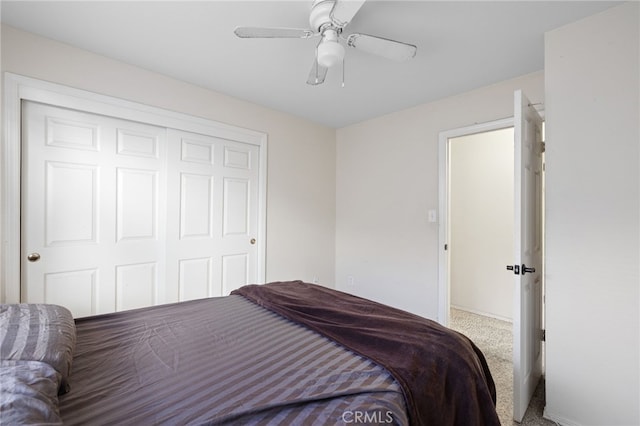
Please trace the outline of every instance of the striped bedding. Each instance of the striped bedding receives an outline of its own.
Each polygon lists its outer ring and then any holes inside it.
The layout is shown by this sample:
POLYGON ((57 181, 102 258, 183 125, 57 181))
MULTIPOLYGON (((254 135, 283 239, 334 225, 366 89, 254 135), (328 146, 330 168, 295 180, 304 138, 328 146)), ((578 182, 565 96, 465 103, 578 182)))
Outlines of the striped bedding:
POLYGON ((376 362, 390 372, 402 388, 407 407, 408 419, 412 425, 465 426, 500 426, 496 408, 496 391, 493 379, 484 355, 470 339, 431 320, 366 299, 321 286, 297 281, 244 286, 232 292, 243 296, 257 304, 321 334, 351 350, 376 362))
POLYGON ((63 382, 68 376, 71 368, 72 358, 76 340, 75 326, 72 314, 65 308, 57 305, 37 304, 24 304, 16 304, 0 305, 0 359, 18 361, 23 360, 44 362, 50 365, 61 374, 63 382))
POLYGON ((67 391, 67 381, 70 371, 76 336, 74 323, 71 313, 61 306, 40 304, 1 304, 0 309, 0 425, 18 425, 29 424, 52 425, 61 423, 58 407, 58 394, 67 391))
POLYGON ((133 425, 159 424, 310 425, 365 423, 370 424, 409 424, 401 388, 385 369, 308 329, 294 323, 239 296, 198 300, 76 320, 77 344, 69 383, 72 390, 59 398, 61 416, 65 425, 104 424, 133 425))

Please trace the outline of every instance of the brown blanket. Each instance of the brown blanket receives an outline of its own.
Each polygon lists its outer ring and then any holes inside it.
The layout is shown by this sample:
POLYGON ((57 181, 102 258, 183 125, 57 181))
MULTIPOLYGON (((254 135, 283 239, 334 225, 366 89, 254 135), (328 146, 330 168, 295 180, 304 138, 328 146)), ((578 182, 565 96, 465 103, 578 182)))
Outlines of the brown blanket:
POLYGON ((500 425, 495 408, 496 395, 495 386, 483 354, 468 338, 435 322, 385 305, 327 288, 297 281, 245 286, 233 292, 242 296, 297 323, 301 324, 372 360, 386 368, 401 385, 407 403, 409 418, 412 425, 500 425))

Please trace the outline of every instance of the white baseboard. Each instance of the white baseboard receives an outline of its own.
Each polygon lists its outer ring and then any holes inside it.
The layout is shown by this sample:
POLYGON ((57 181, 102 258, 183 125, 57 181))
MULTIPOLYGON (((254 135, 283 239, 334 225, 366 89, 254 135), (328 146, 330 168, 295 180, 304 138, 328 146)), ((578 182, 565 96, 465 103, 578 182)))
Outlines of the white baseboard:
POLYGON ((468 308, 451 304, 451 306, 449 307, 456 309, 472 313, 474 314, 492 318, 511 323, 513 322, 512 318, 502 317, 502 316, 491 313, 485 312, 478 310, 468 308))
POLYGON ((549 412, 545 406, 544 410, 543 411, 543 418, 544 418, 553 422, 560 426, 583 426, 573 421, 572 421, 563 417, 549 412))

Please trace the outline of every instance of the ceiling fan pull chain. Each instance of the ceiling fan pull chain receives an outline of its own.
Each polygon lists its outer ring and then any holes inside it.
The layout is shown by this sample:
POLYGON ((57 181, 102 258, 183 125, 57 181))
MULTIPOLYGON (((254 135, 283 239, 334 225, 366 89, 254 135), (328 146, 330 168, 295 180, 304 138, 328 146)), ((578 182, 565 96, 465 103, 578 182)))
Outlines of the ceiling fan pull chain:
POLYGON ((319 66, 317 58, 318 58, 318 45, 316 45, 315 52, 315 59, 316 57, 315 64, 315 83, 318 84, 319 80, 319 66))

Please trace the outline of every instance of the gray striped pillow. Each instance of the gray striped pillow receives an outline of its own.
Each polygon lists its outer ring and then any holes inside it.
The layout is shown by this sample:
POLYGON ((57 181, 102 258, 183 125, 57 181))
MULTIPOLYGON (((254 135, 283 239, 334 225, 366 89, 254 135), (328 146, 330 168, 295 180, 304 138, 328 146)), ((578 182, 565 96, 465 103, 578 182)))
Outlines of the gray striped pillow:
POLYGON ((0 360, 24 360, 45 362, 61 374, 60 392, 67 392, 67 379, 70 373, 76 338, 75 324, 72 315, 69 310, 61 306, 46 304, 1 304, 0 309, 0 360))

